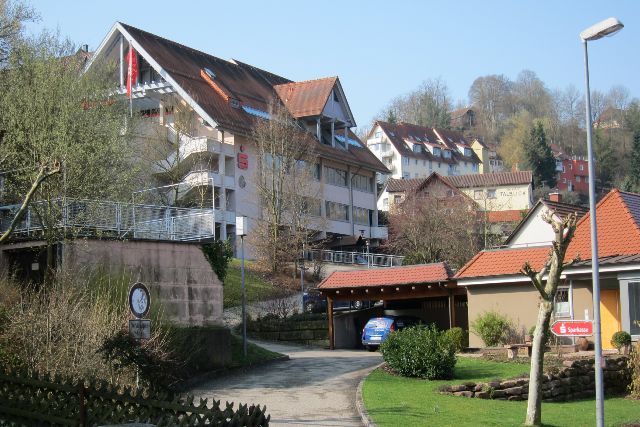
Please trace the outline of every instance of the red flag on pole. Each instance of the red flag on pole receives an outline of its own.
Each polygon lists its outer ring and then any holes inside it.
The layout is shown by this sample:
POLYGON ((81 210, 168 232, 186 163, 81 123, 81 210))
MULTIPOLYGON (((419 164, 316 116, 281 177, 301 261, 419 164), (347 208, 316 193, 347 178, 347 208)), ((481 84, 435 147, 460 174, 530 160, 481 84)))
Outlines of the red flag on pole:
POLYGON ((127 94, 131 99, 132 93, 132 87, 135 82, 137 78, 138 72, 137 56, 133 46, 131 46, 128 53, 127 57, 128 67, 127 90, 127 94))

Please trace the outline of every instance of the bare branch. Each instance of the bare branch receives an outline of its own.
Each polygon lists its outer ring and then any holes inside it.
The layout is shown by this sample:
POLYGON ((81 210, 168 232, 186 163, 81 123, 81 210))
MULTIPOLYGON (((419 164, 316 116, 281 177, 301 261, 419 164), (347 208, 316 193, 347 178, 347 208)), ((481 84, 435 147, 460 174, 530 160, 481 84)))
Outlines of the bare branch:
POLYGON ((8 228, 0 237, 0 244, 4 243, 10 237, 18 223, 22 218, 36 192, 44 181, 50 177, 60 172, 60 163, 56 161, 49 165, 42 165, 39 170, 38 174, 32 184, 31 188, 27 193, 20 208, 14 217, 8 228))

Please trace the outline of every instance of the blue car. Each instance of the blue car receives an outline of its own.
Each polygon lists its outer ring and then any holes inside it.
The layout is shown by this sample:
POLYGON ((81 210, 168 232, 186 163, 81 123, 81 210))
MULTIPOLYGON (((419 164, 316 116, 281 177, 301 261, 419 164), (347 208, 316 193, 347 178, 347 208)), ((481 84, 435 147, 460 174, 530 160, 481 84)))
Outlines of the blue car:
POLYGON ((410 316, 385 316, 372 318, 367 322, 363 329, 362 336, 362 344, 370 351, 375 351, 386 339, 390 333, 408 327, 416 325, 421 323, 421 319, 410 316))

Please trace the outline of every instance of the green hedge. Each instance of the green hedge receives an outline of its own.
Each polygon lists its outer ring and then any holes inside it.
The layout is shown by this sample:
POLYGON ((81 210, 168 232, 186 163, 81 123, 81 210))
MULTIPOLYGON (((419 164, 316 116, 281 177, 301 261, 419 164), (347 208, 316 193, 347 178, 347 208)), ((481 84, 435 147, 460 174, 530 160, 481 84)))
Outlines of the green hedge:
POLYGON ((418 326, 404 329, 390 334, 380 347, 381 352, 386 363, 395 371, 404 376, 424 378, 431 380, 452 378, 455 365, 457 361, 455 354, 456 346, 451 335, 444 331, 438 330, 434 324, 430 326, 418 326))

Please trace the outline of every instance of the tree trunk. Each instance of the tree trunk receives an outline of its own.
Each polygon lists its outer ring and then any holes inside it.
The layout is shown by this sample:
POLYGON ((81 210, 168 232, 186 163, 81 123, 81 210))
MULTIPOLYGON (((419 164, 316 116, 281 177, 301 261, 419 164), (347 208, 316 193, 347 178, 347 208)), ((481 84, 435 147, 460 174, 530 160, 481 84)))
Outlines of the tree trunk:
POLYGON ((546 333, 549 329, 550 320, 553 309, 552 301, 542 300, 539 305, 539 310, 538 317, 533 339, 529 384, 527 413, 525 425, 532 426, 537 426, 541 424, 542 383, 544 349, 546 341, 546 333))

